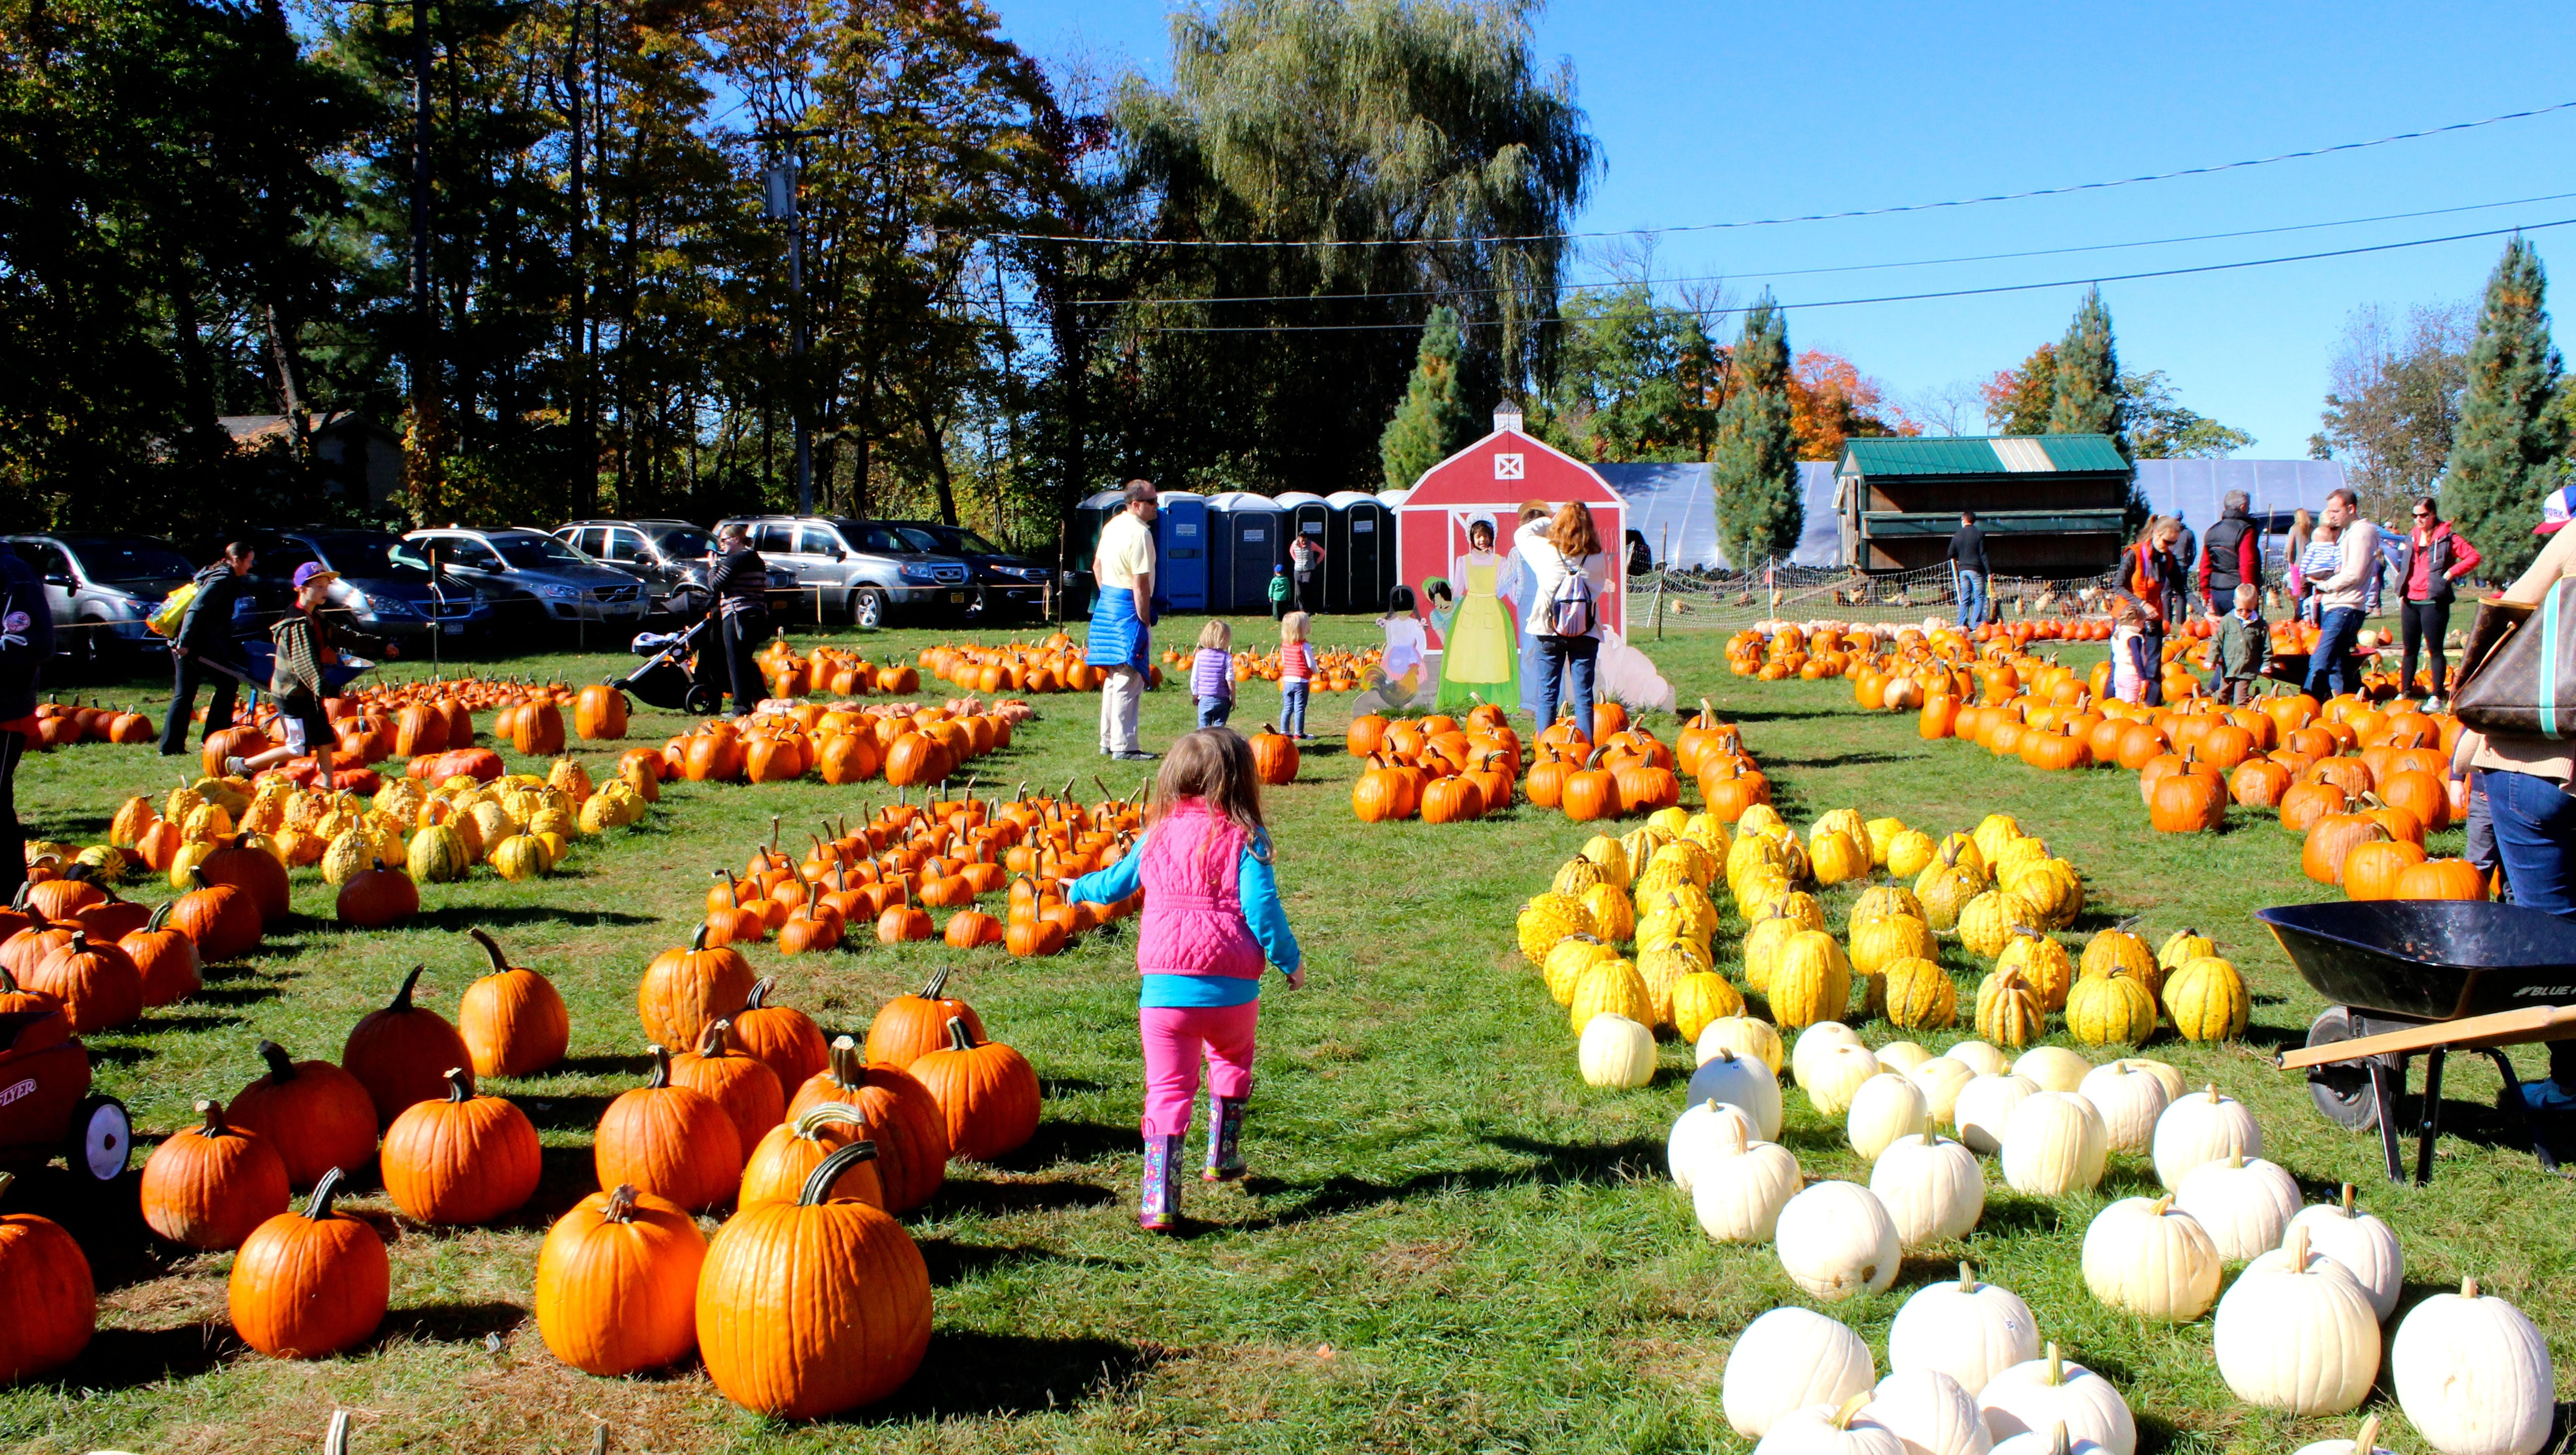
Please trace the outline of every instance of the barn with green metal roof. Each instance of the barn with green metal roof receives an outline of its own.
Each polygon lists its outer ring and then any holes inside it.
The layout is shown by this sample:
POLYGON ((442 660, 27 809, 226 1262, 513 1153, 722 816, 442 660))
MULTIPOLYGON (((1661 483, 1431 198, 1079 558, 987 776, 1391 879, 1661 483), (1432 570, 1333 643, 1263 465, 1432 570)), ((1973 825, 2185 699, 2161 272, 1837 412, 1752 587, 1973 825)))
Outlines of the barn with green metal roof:
POLYGON ((2000 575, 2058 578, 2092 575, 2110 567, 2119 553, 2132 494, 2132 468, 2107 435, 2071 434, 1981 437, 1873 437, 1848 440, 1838 463, 1835 496, 1846 560, 1870 572, 1903 571, 1939 566, 1963 510, 1974 510, 1987 533, 1991 566, 2000 575))

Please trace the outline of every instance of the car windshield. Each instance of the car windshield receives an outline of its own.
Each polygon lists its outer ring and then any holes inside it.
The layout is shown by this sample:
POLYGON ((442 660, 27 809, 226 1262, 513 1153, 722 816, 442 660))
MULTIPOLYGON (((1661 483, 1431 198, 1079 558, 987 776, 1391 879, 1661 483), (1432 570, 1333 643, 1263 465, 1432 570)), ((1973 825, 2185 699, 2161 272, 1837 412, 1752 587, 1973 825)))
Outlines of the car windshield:
POLYGON ((692 526, 676 526, 648 532, 661 552, 668 557, 679 560, 702 558, 713 553, 714 545, 710 533, 692 526))
POLYGON ((591 559, 554 537, 533 535, 489 536, 490 545, 513 567, 532 569, 589 564, 591 559))
POLYGON ((193 573, 185 558, 166 545, 143 538, 89 538, 65 542, 91 580, 116 581, 190 577, 193 573))
POLYGON ((922 552, 938 552, 947 548, 943 542, 929 530, 915 527, 893 527, 890 532, 910 550, 922 552))
POLYGON ((413 551, 392 535, 371 533, 318 534, 308 539, 325 565, 346 577, 370 580, 390 579, 425 582, 430 578, 413 551))

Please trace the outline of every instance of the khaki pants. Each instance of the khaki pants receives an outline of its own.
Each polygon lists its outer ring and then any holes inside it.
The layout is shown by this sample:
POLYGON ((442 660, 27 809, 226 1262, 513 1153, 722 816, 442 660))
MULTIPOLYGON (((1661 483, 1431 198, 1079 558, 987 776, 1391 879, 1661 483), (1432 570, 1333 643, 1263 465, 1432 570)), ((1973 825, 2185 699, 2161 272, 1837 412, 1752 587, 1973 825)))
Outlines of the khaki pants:
POLYGON ((1144 675, 1132 667, 1102 668, 1100 731, 1100 751, 1110 754, 1139 751, 1138 720, 1145 683, 1144 675))

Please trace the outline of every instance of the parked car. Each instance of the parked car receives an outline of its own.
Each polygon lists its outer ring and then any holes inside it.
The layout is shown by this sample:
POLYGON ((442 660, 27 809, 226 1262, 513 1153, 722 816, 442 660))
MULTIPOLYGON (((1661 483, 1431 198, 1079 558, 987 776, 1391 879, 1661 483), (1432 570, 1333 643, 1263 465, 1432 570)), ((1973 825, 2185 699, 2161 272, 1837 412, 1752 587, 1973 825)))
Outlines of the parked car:
POLYGON ((1054 569, 1032 559, 1003 550, 970 528, 931 521, 899 520, 886 522, 904 536, 922 541, 929 549, 964 559, 972 569, 980 591, 976 612, 989 619, 1022 614, 1034 615, 1043 609, 1054 569))
MULTIPOLYGON (((257 636, 292 603, 294 571, 309 562, 317 562, 340 576, 330 589, 330 610, 345 612, 356 629, 377 636, 425 639, 433 633, 446 637, 484 639, 497 622, 492 603, 471 583, 451 571, 432 576, 425 561, 389 532, 354 528, 316 527, 289 531, 240 530, 223 538, 248 543, 255 551, 249 596, 236 610, 235 635, 257 636)), ((199 552, 210 563, 219 552, 219 544, 199 552)))
POLYGON ((856 625, 873 628, 899 616, 966 615, 978 595, 972 569, 963 559, 930 550, 928 540, 909 538, 888 523, 827 516, 733 517, 746 527, 753 545, 770 565, 793 573, 799 590, 818 594, 818 611, 845 615, 856 625))
POLYGON ((401 539, 412 549, 394 558, 451 572, 494 598, 504 631, 514 625, 513 616, 531 625, 597 623, 612 627, 641 625, 648 611, 647 586, 632 575, 607 567, 556 538, 533 529, 445 527, 412 531, 401 539))
MULTIPOLYGON (((709 532, 689 522, 675 519, 595 520, 577 521, 558 528, 551 534, 602 564, 635 577, 646 584, 651 611, 690 620, 702 615, 708 603, 706 578, 714 542, 709 532)), ((789 607, 798 593, 794 573, 773 565, 768 574, 773 609, 789 607)))
POLYGON ((142 654, 167 651, 167 644, 145 622, 170 594, 195 574, 184 555, 167 539, 135 535, 21 535, 0 536, 0 542, 18 554, 43 580, 56 628, 57 651, 80 665, 125 666, 142 654))

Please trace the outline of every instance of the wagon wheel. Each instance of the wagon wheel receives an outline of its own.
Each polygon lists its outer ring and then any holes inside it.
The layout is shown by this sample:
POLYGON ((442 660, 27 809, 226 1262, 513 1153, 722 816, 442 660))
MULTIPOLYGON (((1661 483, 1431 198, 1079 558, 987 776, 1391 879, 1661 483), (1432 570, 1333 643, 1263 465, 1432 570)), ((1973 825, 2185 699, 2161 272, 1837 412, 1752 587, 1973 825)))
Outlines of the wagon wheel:
POLYGON ((97 1183, 112 1183, 125 1172, 131 1145, 130 1116, 121 1102, 103 1095, 84 1098, 75 1108, 66 1153, 73 1173, 97 1183))
MULTIPOLYGON (((2307 1072, 2310 1092, 2319 1110, 2329 1120, 2352 1131, 2369 1131, 2378 1125, 2380 1110, 2366 1061, 2312 1066, 2307 1072)), ((2349 1008, 2338 1006, 2327 1009, 2312 1022, 2305 1044, 2311 1049, 2357 1038, 2349 1008)))

